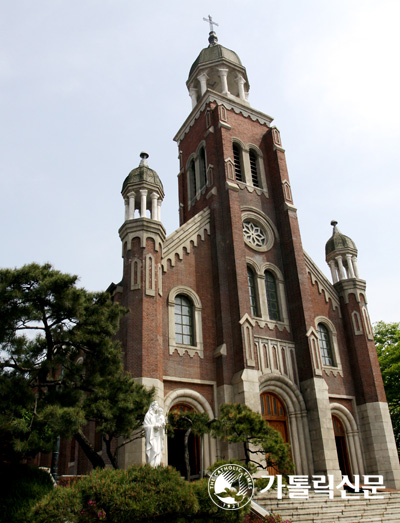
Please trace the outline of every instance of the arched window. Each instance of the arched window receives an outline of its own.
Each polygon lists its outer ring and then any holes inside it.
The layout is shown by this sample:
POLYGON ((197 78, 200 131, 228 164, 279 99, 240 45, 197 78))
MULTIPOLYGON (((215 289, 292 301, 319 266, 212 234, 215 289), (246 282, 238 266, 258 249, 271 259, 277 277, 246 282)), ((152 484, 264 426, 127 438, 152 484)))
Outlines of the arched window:
POLYGON ((248 266, 247 268, 248 282, 250 300, 250 304, 251 310, 252 315, 258 317, 259 315, 259 310, 257 297, 256 284, 254 272, 252 268, 248 266))
POLYGON ((281 321, 279 306, 276 278, 271 271, 266 270, 264 274, 265 278, 265 286, 267 299, 269 319, 276 321, 281 321))
POLYGON ((199 160, 200 174, 200 191, 204 186, 205 188, 207 180, 206 173, 206 165, 205 150, 203 146, 200 150, 199 160))
POLYGON ((195 164, 193 158, 190 162, 188 172, 189 195, 189 201, 191 201, 195 198, 197 190, 195 164))
POLYGON ((175 297, 175 339, 177 344, 180 344, 193 346, 194 344, 193 312, 193 307, 192 303, 188 297, 184 295, 179 295, 175 297))
POLYGON ((180 285, 172 288, 168 294, 168 335, 169 353, 172 354, 176 351, 181 356, 187 354, 193 358, 196 354, 202 359, 204 355, 203 347, 202 312, 202 306, 200 298, 192 288, 180 285))
POLYGON ((250 167, 251 173, 252 183, 254 187, 260 187, 259 176, 257 162, 257 155, 254 150, 250 149, 249 153, 250 167))
POLYGON ((241 156, 241 152, 239 146, 235 143, 233 143, 233 154, 234 160, 235 176, 237 181, 243 181, 242 168, 241 156))
POLYGON ((328 366, 334 366, 333 352, 332 347, 331 337, 328 328, 322 323, 318 323, 317 327, 321 354, 322 360, 323 365, 328 366))

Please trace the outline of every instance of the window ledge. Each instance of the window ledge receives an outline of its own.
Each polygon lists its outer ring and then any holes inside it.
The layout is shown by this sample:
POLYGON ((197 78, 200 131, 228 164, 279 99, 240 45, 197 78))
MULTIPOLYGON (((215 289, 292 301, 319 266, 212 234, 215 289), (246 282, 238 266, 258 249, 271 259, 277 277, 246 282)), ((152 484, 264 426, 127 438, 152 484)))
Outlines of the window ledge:
POLYGON ((203 349, 202 347, 179 344, 175 344, 177 345, 170 345, 169 348, 169 354, 173 354, 176 350, 180 356, 182 356, 186 353, 193 358, 196 354, 201 358, 205 357, 204 356, 203 349))
POLYGON ((329 366, 323 365, 323 371, 328 375, 330 374, 335 376, 339 375, 343 377, 343 372, 341 366, 329 366))

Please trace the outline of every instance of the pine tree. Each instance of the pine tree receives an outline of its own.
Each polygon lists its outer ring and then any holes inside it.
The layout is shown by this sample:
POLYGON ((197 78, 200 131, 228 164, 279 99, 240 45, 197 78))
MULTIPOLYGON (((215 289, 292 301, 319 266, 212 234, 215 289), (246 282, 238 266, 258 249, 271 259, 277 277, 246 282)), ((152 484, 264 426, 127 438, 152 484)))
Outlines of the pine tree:
POLYGON ((68 437, 75 436, 94 466, 104 467, 105 463, 85 436, 82 429, 89 420, 94 420, 102 432, 111 461, 116 466, 116 460, 111 458, 111 442, 120 436, 129 437, 132 431, 137 431, 153 393, 136 384, 123 370, 120 346, 114 339, 124 309, 111 301, 107 293, 92 293, 77 287, 77 277, 59 272, 50 265, 28 264, 19 269, 5 269, 0 271, 0 393, 2 400, 0 410, 0 456, 7 460, 36 455, 38 451, 46 452, 51 451, 58 436, 68 437))
POLYGON ((221 405, 218 419, 212 425, 213 434, 230 443, 242 443, 246 466, 252 463, 258 467, 265 469, 272 467, 277 473, 288 474, 293 468, 290 453, 290 445, 284 442, 280 434, 267 423, 260 414, 253 411, 245 405, 241 404, 225 404, 221 405))

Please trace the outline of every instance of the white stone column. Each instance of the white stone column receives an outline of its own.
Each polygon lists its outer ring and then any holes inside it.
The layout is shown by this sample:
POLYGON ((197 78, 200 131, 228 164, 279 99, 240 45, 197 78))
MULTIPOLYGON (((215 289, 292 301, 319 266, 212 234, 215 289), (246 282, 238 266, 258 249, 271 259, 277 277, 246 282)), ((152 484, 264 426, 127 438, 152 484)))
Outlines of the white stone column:
POLYGON ((332 260, 329 262, 329 266, 331 271, 332 279, 334 284, 338 282, 337 270, 336 265, 334 260, 332 260))
POLYGON ((201 96, 206 92, 207 88, 207 81, 208 77, 206 73, 203 73, 198 76, 198 79, 200 83, 201 92, 201 96))
POLYGON ((135 204, 135 192, 134 193, 133 191, 128 194, 129 201, 129 205, 128 218, 130 220, 134 218, 135 204))
POLYGON ((337 256, 336 258, 337 264, 338 262, 339 276, 339 280, 343 280, 346 279, 342 258, 341 256, 337 256))
POLYGON ((145 189, 140 189, 141 199, 141 209, 140 216, 142 217, 146 217, 146 213, 147 195, 148 191, 145 189))
POLYGON ((360 278, 358 268, 357 262, 357 258, 358 257, 354 256, 352 258, 352 263, 354 271, 355 276, 356 278, 360 278))
POLYGON ((189 90, 189 94, 191 98, 192 105, 192 109, 196 106, 197 102, 197 96, 198 90, 195 88, 191 87, 189 90))
POLYGON ((228 70, 227 68, 218 68, 218 72, 221 80, 222 94, 227 95, 229 95, 228 84, 227 80, 228 70))
POLYGON ((154 193, 151 193, 151 217, 153 220, 157 220, 157 202, 158 196, 156 192, 152 192, 154 193))
POLYGON ((351 278, 355 278, 355 274, 353 268, 352 258, 351 254, 346 254, 347 265, 348 269, 349 277, 351 278))
POLYGON ((128 198, 124 198, 125 210, 125 221, 129 219, 129 202, 128 198))
POLYGON ((242 75, 238 75, 237 77, 238 89, 240 99, 245 100, 246 100, 246 95, 244 89, 245 80, 242 75))
POLYGON ((291 447, 293 450, 293 458, 295 466, 295 472, 298 474, 305 474, 302 464, 306 461, 305 457, 304 448, 300 444, 298 436, 297 424, 300 413, 295 412, 291 412, 289 415, 289 422, 291 430, 291 447))
POLYGON ((161 199, 158 199, 157 204, 157 220, 160 221, 161 221, 161 199))

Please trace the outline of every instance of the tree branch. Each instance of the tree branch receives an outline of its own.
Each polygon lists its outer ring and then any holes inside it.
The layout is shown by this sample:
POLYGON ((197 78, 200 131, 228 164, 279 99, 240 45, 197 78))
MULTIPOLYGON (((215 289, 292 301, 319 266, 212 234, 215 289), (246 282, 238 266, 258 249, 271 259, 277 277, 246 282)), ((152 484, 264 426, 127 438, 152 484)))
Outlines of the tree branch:
POLYGON ((137 439, 143 438, 144 436, 144 430, 140 430, 136 435, 131 438, 127 440, 124 440, 121 444, 116 447, 116 450, 118 450, 127 444, 137 439))

